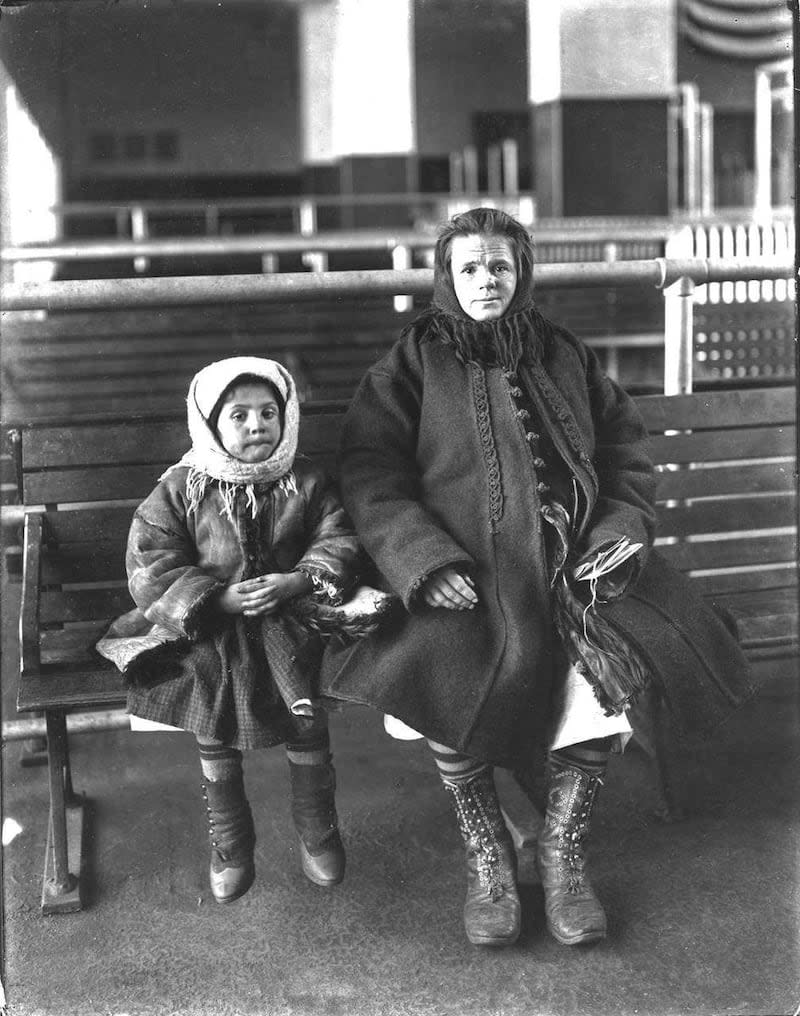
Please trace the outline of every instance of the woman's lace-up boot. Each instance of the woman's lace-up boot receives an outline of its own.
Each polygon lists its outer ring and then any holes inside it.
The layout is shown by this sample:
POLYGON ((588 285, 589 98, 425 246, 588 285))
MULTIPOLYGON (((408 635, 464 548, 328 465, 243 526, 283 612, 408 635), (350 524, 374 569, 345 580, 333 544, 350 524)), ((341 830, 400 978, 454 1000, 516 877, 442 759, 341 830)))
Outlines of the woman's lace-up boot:
POLYGON ((491 769, 487 766, 467 779, 452 779, 442 776, 444 786, 452 795, 459 827, 466 849, 467 875, 467 893, 464 908, 464 924, 468 940, 475 945, 500 946, 514 944, 520 933, 521 907, 516 882, 517 862, 512 840, 501 814, 491 769))
POLYGON ((255 833, 251 810, 244 791, 243 777, 240 769, 238 775, 219 781, 206 780, 203 784, 211 845, 210 880, 211 892, 218 903, 229 903, 244 895, 252 885, 255 877, 254 857, 255 833))
POLYGON ((545 897, 545 909, 548 929, 560 943, 570 945, 592 942, 605 937, 607 930, 606 915, 588 880, 586 873, 586 842, 589 834, 592 811, 605 769, 605 764, 578 766, 560 759, 558 752, 551 752, 548 763, 548 787, 545 823, 537 844, 537 862, 545 897))
POLYGON ((289 760, 292 814, 298 837, 301 865, 303 872, 310 881, 321 886, 331 886, 342 882, 345 870, 345 851, 339 834, 335 800, 336 776, 329 755, 326 762, 317 764, 299 763, 289 760))

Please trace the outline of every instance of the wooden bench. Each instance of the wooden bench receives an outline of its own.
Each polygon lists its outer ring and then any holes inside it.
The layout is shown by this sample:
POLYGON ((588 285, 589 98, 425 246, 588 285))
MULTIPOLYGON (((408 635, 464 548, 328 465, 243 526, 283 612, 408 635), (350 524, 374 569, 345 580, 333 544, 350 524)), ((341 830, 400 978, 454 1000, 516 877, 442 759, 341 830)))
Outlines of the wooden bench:
MULTIPOLYGON (((93 651, 95 640, 110 620, 131 606, 124 571, 124 546, 134 506, 150 491, 160 473, 187 448, 184 418, 170 417, 141 419, 94 419, 63 424, 38 424, 19 429, 15 443, 25 519, 21 631, 21 670, 17 705, 20 712, 42 712, 46 718, 50 788, 50 819, 42 903, 44 914, 80 909, 83 799, 72 787, 66 717, 71 712, 123 706, 125 697, 120 675, 93 651)), ((671 397, 642 396, 637 399, 652 434, 655 459, 660 466, 660 544, 662 552, 680 568, 693 574, 702 593, 728 608, 739 622, 744 646, 755 661, 796 654, 798 644, 796 590, 795 393, 793 387, 671 397)), ((331 469, 345 403, 305 404, 300 447, 331 469)), ((663 788, 669 809, 669 780, 662 772, 663 788)), ((518 846, 525 847, 525 830, 518 835, 518 846)))

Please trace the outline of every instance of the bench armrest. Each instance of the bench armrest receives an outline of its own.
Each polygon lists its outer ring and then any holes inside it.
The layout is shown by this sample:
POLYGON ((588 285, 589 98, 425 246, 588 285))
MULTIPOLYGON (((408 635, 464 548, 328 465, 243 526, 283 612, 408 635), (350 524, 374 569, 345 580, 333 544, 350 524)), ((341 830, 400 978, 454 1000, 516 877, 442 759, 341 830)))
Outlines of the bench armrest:
POLYGON ((43 515, 39 512, 28 512, 25 517, 23 543, 23 568, 20 616, 20 660, 22 676, 38 674, 41 666, 39 634, 41 555, 43 535, 43 515))
POLYGON ((22 435, 20 429, 14 428, 8 431, 8 441, 11 448, 17 497, 20 505, 24 504, 24 490, 22 460, 22 435))

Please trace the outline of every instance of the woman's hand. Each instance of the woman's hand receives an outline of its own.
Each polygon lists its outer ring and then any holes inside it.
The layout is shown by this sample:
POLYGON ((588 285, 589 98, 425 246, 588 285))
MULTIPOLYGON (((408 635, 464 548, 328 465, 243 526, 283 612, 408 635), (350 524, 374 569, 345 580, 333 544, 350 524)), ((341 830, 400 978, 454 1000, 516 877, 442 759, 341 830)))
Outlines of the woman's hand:
POLYGON ((225 613, 255 616, 273 613, 287 600, 311 591, 312 585, 310 578, 301 572, 273 573, 231 584, 224 589, 217 602, 220 610, 225 613))
POLYGON ((425 603, 432 607, 442 607, 452 610, 473 609, 478 602, 478 597, 475 591, 473 580, 468 576, 461 573, 453 566, 445 566, 429 576, 422 586, 420 594, 425 603))

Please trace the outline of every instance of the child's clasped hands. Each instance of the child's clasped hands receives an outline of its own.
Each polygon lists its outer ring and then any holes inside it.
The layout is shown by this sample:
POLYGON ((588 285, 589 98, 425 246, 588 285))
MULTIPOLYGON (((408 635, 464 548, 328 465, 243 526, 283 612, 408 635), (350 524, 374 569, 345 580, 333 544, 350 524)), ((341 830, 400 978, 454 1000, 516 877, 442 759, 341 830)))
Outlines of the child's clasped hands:
POLYGON ((219 609, 228 614, 242 614, 246 616, 255 616, 272 614, 287 600, 310 592, 312 587, 311 580, 303 572, 271 573, 230 584, 220 594, 217 602, 219 609))

